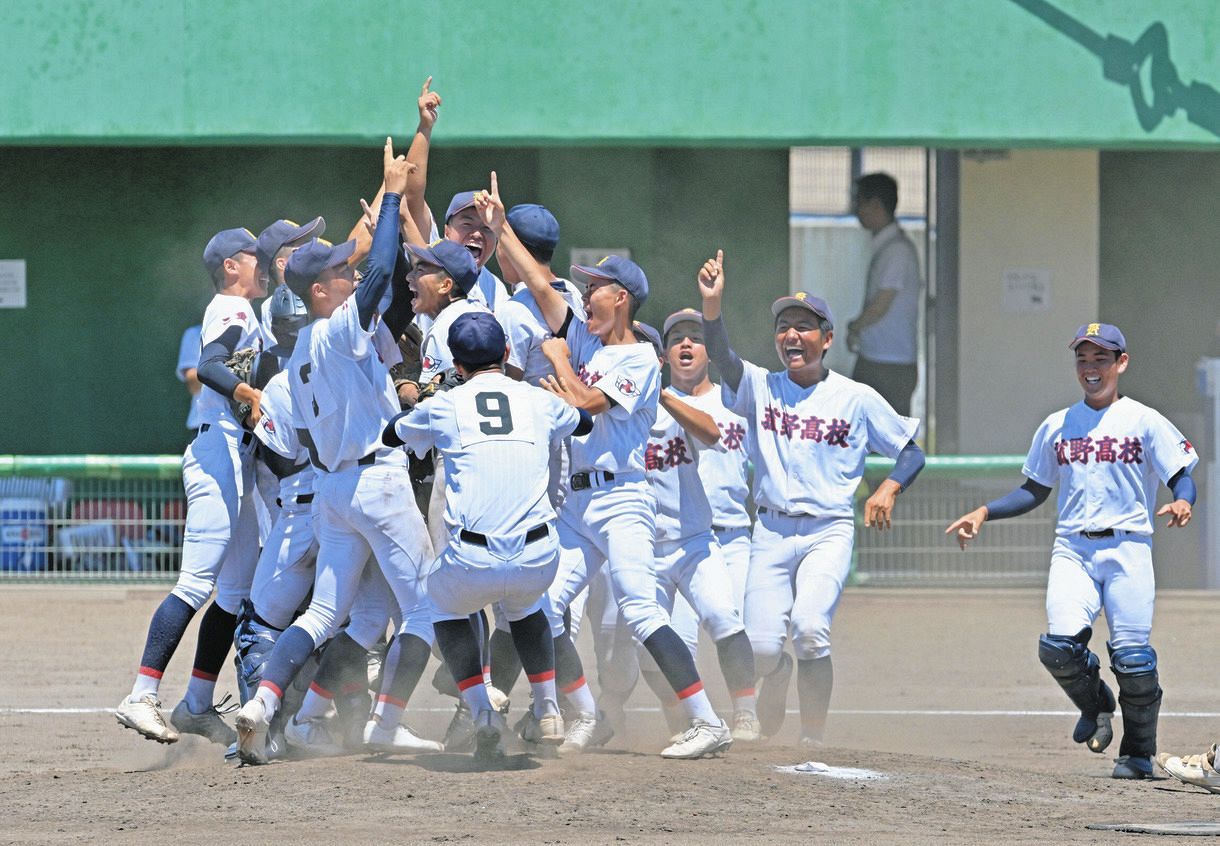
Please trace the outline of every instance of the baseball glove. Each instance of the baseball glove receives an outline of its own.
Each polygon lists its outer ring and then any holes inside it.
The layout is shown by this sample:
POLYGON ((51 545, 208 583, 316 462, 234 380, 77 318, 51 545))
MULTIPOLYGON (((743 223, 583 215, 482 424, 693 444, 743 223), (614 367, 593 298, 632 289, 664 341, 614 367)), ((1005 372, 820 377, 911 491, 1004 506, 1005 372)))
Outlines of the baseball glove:
POLYGON ((439 378, 435 378, 420 388, 419 403, 439 392, 449 390, 462 384, 464 381, 455 368, 449 368, 441 373, 439 378))
MULTIPOLYGON (((244 348, 235 351, 224 363, 240 382, 244 382, 253 386, 255 380, 253 374, 259 354, 258 350, 254 348, 244 348)), ((249 403, 230 400, 230 406, 233 413, 241 425, 245 426, 252 409, 249 403)))

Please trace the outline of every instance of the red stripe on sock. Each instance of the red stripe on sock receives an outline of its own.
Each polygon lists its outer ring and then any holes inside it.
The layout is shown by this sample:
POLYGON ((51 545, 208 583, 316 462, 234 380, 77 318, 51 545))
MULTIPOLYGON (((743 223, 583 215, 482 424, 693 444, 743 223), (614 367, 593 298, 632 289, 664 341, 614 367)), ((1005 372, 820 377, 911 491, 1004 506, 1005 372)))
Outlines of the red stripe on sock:
POLYGON ((272 682, 266 680, 262 680, 259 685, 260 689, 265 687, 274 694, 277 698, 282 699, 283 697, 283 692, 281 688, 272 682))
POLYGON ((561 688, 561 692, 568 694, 578 689, 586 684, 585 677, 582 675, 579 679, 567 686, 561 688))
POLYGON ((378 703, 385 703, 397 707, 404 710, 407 704, 406 700, 399 699, 386 694, 382 694, 378 696, 378 703))
POLYGON ((344 695, 350 695, 366 689, 366 685, 358 682, 350 682, 343 685, 340 692, 344 695))
POLYGON ((541 673, 527 676, 528 681, 532 684, 545 682, 555 679, 555 670, 548 670, 541 673))
POLYGON ((490 675, 491 670, 490 665, 484 665, 482 668, 482 673, 485 675, 490 675))
POLYGON ((198 669, 192 669, 192 676, 208 682, 214 682, 218 679, 218 674, 210 674, 198 669))
POLYGON ((143 675, 152 678, 160 680, 163 676, 163 672, 146 666, 140 666, 138 672, 139 675, 143 675))
POLYGON ((309 690, 319 696, 328 700, 333 700, 334 697, 332 692, 322 687, 314 680, 310 685, 309 690))
POLYGON ((683 700, 703 691, 703 685, 702 681, 698 681, 683 690, 677 692, 677 696, 679 700, 683 700))
POLYGON ((731 698, 736 699, 756 696, 756 690, 752 687, 736 691, 731 692, 731 698))
POLYGON ((474 686, 479 685, 484 683, 484 678, 482 674, 478 675, 472 676, 457 683, 458 691, 464 691, 474 686))

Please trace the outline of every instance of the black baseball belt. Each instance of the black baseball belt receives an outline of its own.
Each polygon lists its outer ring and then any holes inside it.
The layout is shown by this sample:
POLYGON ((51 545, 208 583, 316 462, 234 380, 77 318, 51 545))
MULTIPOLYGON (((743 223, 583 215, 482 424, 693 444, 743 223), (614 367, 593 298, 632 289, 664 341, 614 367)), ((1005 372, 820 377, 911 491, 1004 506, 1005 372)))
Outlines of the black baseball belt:
MULTIPOLYGON (((465 542, 485 547, 488 547, 488 539, 486 535, 462 529, 459 533, 460 539, 465 542)), ((549 532, 548 524, 540 524, 527 531, 525 535, 525 543, 530 543, 546 537, 549 532)))
POLYGON ((1092 531, 1081 531, 1080 534, 1086 538, 1091 539, 1097 539, 1113 537, 1115 535, 1115 531, 1112 527, 1107 529, 1092 531))

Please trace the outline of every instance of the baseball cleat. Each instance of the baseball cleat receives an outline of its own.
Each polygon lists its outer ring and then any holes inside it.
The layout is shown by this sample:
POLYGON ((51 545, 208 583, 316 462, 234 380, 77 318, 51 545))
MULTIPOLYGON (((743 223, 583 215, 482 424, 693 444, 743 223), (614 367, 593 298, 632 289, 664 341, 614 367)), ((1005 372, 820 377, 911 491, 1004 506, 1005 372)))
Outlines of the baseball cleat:
POLYGON ((1073 739, 1077 742, 1084 742, 1089 750, 1095 753, 1103 753, 1113 739, 1113 730, 1111 722, 1113 717, 1113 712, 1098 713, 1096 720, 1089 720, 1082 715, 1073 734, 1073 739), (1093 730, 1085 735, 1085 733, 1091 725, 1093 730), (1083 734, 1083 738, 1076 740, 1083 734))
POLYGON ((761 725, 755 714, 751 711, 739 710, 733 714, 731 733, 734 741, 747 743, 760 741, 762 737, 761 725))
POLYGON ((665 748, 661 753, 662 757, 672 759, 696 759, 708 755, 714 755, 729 749, 733 741, 732 735, 727 724, 720 720, 717 725, 698 718, 691 720, 689 727, 680 740, 665 748))
POLYGON ((531 708, 518 723, 517 731, 524 742, 550 746, 557 746, 565 742, 565 726, 563 718, 560 714, 548 714, 538 718, 531 708))
POLYGON ((299 722, 293 717, 284 725, 284 738, 288 747, 298 753, 315 757, 331 757, 341 755, 346 751, 342 744, 335 740, 330 731, 327 719, 312 719, 299 722))
POLYGON ((770 674, 762 678, 759 687, 757 699, 757 713, 762 733, 766 737, 774 737, 782 727, 786 714, 788 691, 794 666, 794 662, 788 653, 784 652, 776 669, 770 674))
POLYGON ((823 739, 810 735, 802 735, 799 741, 799 746, 807 750, 813 750, 822 748, 825 745, 823 739))
POLYGON ((507 726, 503 715, 497 710, 481 711, 475 721, 476 729, 474 758, 479 761, 491 761, 504 757, 504 752, 501 746, 502 735, 507 732, 507 726))
POLYGON ((149 693, 135 699, 130 696, 124 698, 115 710, 115 717, 120 724, 136 731, 148 739, 167 744, 176 742, 179 738, 178 732, 166 724, 164 717, 160 709, 161 704, 154 694, 149 693))
POLYGON ((1118 779, 1137 780, 1151 778, 1153 771, 1151 758, 1139 756, 1124 755, 1115 759, 1115 766, 1111 778, 1118 779))
POLYGON ((1165 772, 1185 783, 1200 787, 1211 793, 1220 793, 1220 774, 1215 765, 1217 745, 1213 744, 1206 752, 1185 756, 1174 756, 1167 753, 1157 754, 1156 761, 1165 772))
POLYGON ((222 719, 220 708, 224 705, 212 706, 200 714, 192 713, 184 699, 172 711, 170 721, 180 734, 192 734, 201 736, 213 742, 227 746, 236 742, 238 733, 222 719))
POLYGON ((373 751, 384 753, 411 753, 444 751, 445 747, 440 743, 422 738, 405 725, 399 724, 385 728, 377 717, 372 717, 366 725, 364 732, 364 745, 373 751))
POLYGON ((257 697, 246 702, 238 712, 235 722, 238 738, 238 757, 244 764, 264 764, 268 762, 266 744, 269 722, 263 702, 257 697))
POLYGON ((474 747, 476 730, 469 707, 462 701, 456 707, 455 713, 446 731, 443 744, 445 751, 454 752, 470 752, 474 747))
POLYGON ((562 754, 579 754, 591 747, 603 745, 611 738, 612 732, 607 725, 599 732, 599 722, 596 715, 585 712, 578 712, 566 727, 565 738, 557 750, 562 754))

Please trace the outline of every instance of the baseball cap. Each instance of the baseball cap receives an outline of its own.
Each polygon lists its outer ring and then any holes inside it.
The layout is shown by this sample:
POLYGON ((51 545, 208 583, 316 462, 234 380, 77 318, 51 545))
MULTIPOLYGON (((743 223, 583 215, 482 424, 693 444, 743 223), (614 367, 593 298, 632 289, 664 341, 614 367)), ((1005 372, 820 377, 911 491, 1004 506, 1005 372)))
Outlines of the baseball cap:
POLYGON ((446 224, 455 215, 461 211, 474 205, 475 199, 476 191, 463 191, 454 195, 450 203, 446 212, 445 219, 446 224))
POLYGON ((693 322, 701 325, 703 320, 702 313, 692 308, 688 307, 680 310, 668 316, 663 324, 662 336, 668 337, 670 330, 676 325, 683 322, 693 322))
POLYGON ((807 309, 830 324, 830 328, 834 329, 834 321, 829 305, 822 299, 802 291, 792 295, 781 297, 774 301, 771 310, 774 317, 778 317, 781 312, 788 308, 795 307, 807 309))
POLYGON ((655 327, 637 320, 633 322, 633 331, 641 343, 646 341, 652 345, 658 357, 663 358, 665 354, 664 347, 661 337, 655 327))
POLYGON ((571 269, 592 277, 612 280, 626 289, 641 304, 647 299, 649 291, 648 281, 643 271, 635 262, 620 256, 611 255, 603 258, 593 266, 572 265, 571 269))
POLYGON ((503 329, 493 314, 485 311, 472 311, 461 315, 451 324, 448 335, 448 345, 454 361, 459 361, 465 365, 478 365, 501 360, 505 353, 507 342, 503 329))
POLYGON ((235 228, 221 231, 212 237, 207 244, 203 253, 203 262, 209 274, 213 275, 222 265, 225 260, 241 252, 255 252, 256 240, 251 231, 245 228, 235 228))
POLYGON ((324 239, 315 237, 294 252, 290 258, 285 269, 285 282, 294 294, 307 303, 309 288, 323 271, 346 264, 356 250, 356 240, 350 240, 337 246, 324 239))
POLYGON ((1089 323, 1079 327, 1069 347, 1074 350, 1082 343, 1087 341, 1103 348, 1120 352, 1126 352, 1126 343, 1124 335, 1117 327, 1111 324, 1099 323, 1089 323))
POLYGON ((441 268, 449 275, 464 294, 468 294, 477 282, 479 271, 471 253, 460 244, 441 238, 424 247, 407 245, 407 249, 412 256, 421 261, 441 268))
POLYGON ((559 242, 559 224, 551 212, 540 204, 520 204, 511 208, 506 215, 507 221, 520 240, 526 244, 540 248, 553 250, 559 242))
POLYGON ((302 225, 298 224, 291 220, 285 219, 278 220, 263 230, 257 238, 256 254, 260 268, 267 268, 279 250, 286 246, 303 242, 310 237, 324 235, 326 224, 324 218, 320 216, 302 225))

